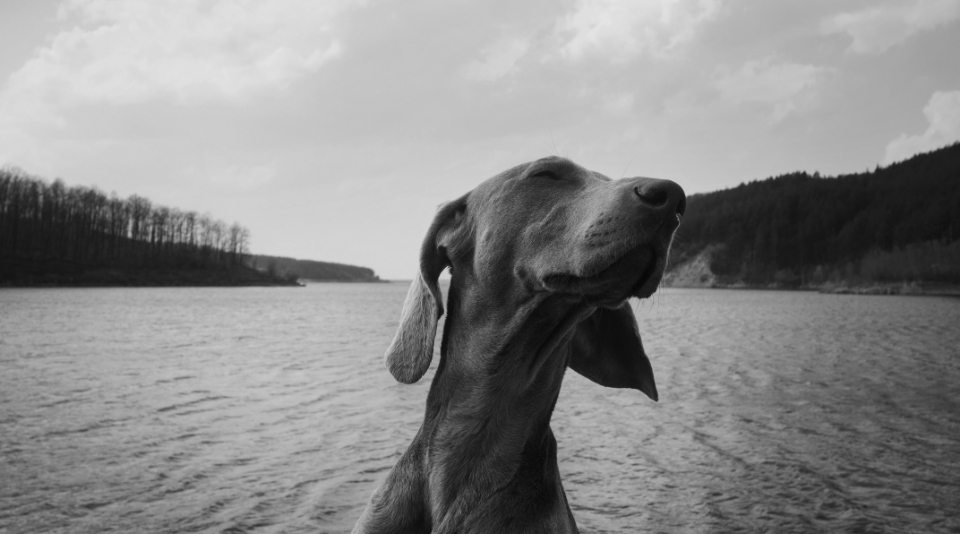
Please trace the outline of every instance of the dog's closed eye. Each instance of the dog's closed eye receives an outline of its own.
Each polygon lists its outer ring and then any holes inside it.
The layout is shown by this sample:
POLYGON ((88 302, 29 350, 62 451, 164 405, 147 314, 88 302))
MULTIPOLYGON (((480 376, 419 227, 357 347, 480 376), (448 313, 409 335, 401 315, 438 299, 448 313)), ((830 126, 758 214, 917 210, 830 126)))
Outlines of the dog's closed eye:
POLYGON ((561 178, 559 174, 552 170, 548 169, 542 169, 544 170, 539 170, 529 175, 530 178, 536 177, 540 177, 555 180, 560 180, 561 178))

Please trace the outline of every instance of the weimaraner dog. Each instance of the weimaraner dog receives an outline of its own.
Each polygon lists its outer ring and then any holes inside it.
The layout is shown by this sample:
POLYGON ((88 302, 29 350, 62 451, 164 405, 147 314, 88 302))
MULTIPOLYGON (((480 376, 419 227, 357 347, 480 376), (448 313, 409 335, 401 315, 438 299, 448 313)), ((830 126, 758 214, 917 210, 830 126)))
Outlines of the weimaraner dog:
POLYGON ((353 531, 358 534, 578 533, 559 477, 556 441, 549 425, 567 367, 602 386, 637 389, 657 401, 654 378, 628 297, 649 298, 661 280, 671 242, 686 205, 684 191, 674 182, 644 178, 612 180, 559 157, 548 157, 510 169, 484 182, 469 193, 439 208, 420 249, 420 270, 407 295, 396 336, 386 353, 386 366, 398 381, 411 384, 422 377, 431 363, 438 320, 444 309, 437 276, 448 266, 452 272, 439 363, 427 398, 424 422, 411 445, 373 495, 353 531))

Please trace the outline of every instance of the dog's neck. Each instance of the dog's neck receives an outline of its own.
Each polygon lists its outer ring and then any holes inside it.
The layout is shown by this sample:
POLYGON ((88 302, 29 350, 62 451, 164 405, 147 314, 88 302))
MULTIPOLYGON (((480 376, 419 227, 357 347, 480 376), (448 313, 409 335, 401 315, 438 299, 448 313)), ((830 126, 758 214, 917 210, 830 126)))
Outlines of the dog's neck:
MULTIPOLYGON (((440 362, 428 397, 425 424, 432 504, 444 509, 477 506, 484 498, 511 485, 533 483, 556 493, 566 506, 557 472, 556 445, 549 424, 559 393, 569 354, 571 336, 576 325, 590 310, 571 301, 539 294, 518 301, 502 302, 474 283, 461 283, 455 278, 451 282, 440 362), (463 488, 469 488, 470 494, 464 494, 463 488)), ((518 295, 508 291, 498 295, 518 295)))

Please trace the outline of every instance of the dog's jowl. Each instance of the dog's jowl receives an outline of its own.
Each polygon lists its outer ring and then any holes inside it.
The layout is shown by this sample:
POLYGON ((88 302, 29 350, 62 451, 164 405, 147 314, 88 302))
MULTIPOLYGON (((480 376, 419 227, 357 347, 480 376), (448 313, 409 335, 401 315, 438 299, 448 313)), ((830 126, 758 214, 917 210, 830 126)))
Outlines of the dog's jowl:
POLYGON ((643 178, 613 180, 556 156, 514 167, 480 184, 475 190, 439 208, 420 249, 420 269, 407 295, 396 336, 386 353, 386 366, 397 380, 409 384, 421 379, 432 361, 438 319, 447 311, 439 361, 426 401, 425 420, 411 445, 375 492, 353 533, 577 533, 557 469, 557 445, 549 424, 567 367, 602 386, 638 389, 656 401, 657 388, 628 298, 647 298, 656 290, 664 270, 670 245, 686 205, 683 189, 671 181, 643 178), (445 267, 453 273, 445 307, 437 280, 445 267))

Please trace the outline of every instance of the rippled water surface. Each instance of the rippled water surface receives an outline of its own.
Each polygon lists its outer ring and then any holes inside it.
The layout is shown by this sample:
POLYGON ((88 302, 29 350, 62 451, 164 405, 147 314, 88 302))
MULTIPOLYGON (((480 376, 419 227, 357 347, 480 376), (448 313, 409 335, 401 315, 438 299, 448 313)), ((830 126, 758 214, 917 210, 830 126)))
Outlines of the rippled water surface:
MULTIPOLYGON (((375 486, 411 441, 419 426, 432 372, 415 386, 398 385, 382 367, 381 356, 393 335, 407 285, 329 285, 302 288, 66 289, 0 290, 0 533, 195 532, 348 532, 375 486)), ((654 403, 638 392, 605 389, 569 372, 553 419, 564 485, 582 532, 960 533, 960 299, 808 294, 804 293, 667 289, 637 307, 641 330, 657 376, 661 402, 654 403)))

